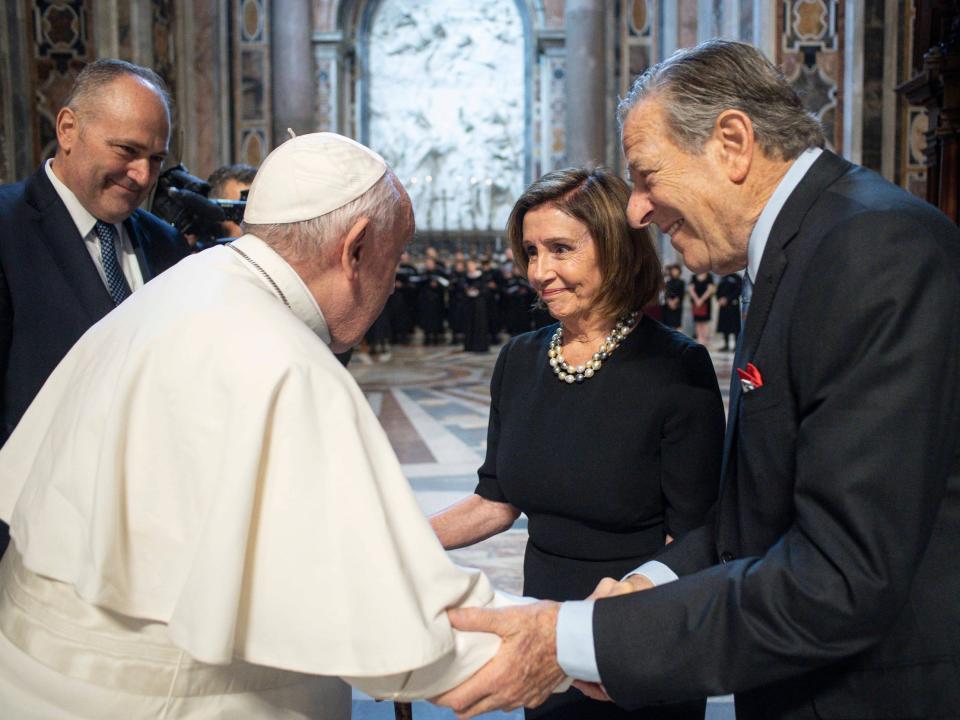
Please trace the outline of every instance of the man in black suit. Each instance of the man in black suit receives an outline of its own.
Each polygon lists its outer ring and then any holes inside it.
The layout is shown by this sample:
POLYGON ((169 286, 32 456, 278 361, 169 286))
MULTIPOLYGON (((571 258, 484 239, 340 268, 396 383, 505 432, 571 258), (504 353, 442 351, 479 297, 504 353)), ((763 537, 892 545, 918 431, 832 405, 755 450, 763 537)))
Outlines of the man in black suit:
MULTIPOLYGON (((170 130, 169 99, 161 79, 151 70, 117 60, 99 60, 83 69, 56 121, 58 145, 56 155, 27 180, 0 188, 0 423, 0 444, 5 443, 40 387, 77 339, 131 292, 190 253, 173 228, 139 208, 155 182, 167 152, 170 130)), ((0 523, 0 555, 7 544, 6 526, 0 523)))
POLYGON ((505 638, 499 655, 462 687, 440 699, 468 717, 495 707, 539 703, 567 671, 587 694, 608 697, 629 708, 734 691, 738 718, 956 718, 960 704, 960 359, 960 230, 941 213, 875 174, 822 149, 823 135, 782 77, 754 47, 714 40, 671 57, 639 78, 621 106, 622 140, 634 185, 627 216, 635 226, 653 223, 667 233, 691 270, 728 273, 746 268, 752 289, 742 342, 737 349, 719 498, 707 522, 622 581, 605 579, 586 603, 540 604, 505 613, 451 612, 455 627, 495 632, 505 638))

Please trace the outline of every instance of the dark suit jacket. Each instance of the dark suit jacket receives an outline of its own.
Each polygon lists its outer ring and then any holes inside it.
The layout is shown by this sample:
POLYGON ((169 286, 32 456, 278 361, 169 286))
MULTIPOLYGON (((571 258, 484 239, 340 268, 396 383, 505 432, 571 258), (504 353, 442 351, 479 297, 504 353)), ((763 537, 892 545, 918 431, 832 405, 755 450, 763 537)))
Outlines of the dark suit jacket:
MULTIPOLYGON (((34 175, 22 182, 0 187, 0 415, 0 444, 4 443, 51 372, 83 333, 115 306, 67 209, 41 166, 34 175)), ((149 213, 138 210, 125 222, 144 280, 148 281, 190 253, 185 241, 168 225, 149 213)), ((0 527, 0 554, 6 543, 6 527, 0 527)))
POLYGON ((612 697, 625 707, 736 691, 738 718, 955 718, 960 710, 960 319, 960 231, 943 214, 871 172, 824 152, 789 198, 774 225, 761 262, 736 366, 754 363, 763 375, 763 387, 742 395, 734 373, 720 496, 707 524, 667 548, 660 557, 681 579, 654 590, 597 602, 593 615, 599 673, 612 697))
MULTIPOLYGON (((5 441, 48 376, 82 334, 115 306, 67 210, 42 167, 33 176, 22 182, 0 187, 0 362, 2 422, 0 444, 5 441)), ((138 210, 125 222, 144 280, 148 281, 190 253, 187 245, 170 226, 145 211, 138 210)))

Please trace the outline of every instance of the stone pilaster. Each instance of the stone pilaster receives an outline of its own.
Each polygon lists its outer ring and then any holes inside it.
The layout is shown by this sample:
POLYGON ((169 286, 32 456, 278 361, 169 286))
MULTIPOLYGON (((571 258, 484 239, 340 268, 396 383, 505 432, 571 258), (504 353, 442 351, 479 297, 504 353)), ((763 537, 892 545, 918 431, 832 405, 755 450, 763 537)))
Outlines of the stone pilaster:
POLYGON ((274 143, 279 144, 287 139, 287 128, 292 128, 297 135, 315 130, 314 105, 316 91, 312 36, 313 21, 311 4, 300 0, 273 0, 271 19, 272 30, 271 45, 271 57, 273 92, 272 108, 274 143))
POLYGON ((606 161, 607 85, 605 35, 607 3, 602 0, 567 0, 565 10, 566 62, 566 160, 570 165, 590 164, 602 164, 606 161))

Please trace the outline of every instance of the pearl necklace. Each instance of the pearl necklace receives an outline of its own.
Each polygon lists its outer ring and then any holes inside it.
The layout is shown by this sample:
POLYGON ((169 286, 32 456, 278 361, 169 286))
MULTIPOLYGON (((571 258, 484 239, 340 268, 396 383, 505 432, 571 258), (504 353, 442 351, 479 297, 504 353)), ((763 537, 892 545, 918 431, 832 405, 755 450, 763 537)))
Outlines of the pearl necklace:
POLYGON ((559 380, 568 384, 581 383, 586 379, 592 377, 601 368, 602 364, 632 330, 635 326, 639 316, 639 311, 634 311, 620 318, 611 332, 600 345, 596 353, 582 365, 574 366, 565 361, 561 349, 563 332, 562 325, 557 328, 550 342, 547 354, 549 363, 559 380))

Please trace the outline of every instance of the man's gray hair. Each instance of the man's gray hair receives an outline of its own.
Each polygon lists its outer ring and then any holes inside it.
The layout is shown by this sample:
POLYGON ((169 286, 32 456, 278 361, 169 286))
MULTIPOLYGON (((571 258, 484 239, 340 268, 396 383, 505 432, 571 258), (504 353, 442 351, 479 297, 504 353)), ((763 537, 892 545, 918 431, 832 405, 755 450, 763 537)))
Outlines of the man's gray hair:
POLYGON ((306 261, 322 252, 322 248, 341 239, 360 218, 367 217, 373 225, 383 226, 389 224, 400 209, 401 192, 395 174, 388 169, 383 177, 361 196, 330 212, 318 217, 299 222, 275 224, 261 224, 241 223, 241 229, 258 237, 269 245, 288 262, 301 262, 306 261))
POLYGON ((671 138, 681 149, 698 155, 713 132, 717 117, 725 110, 738 109, 751 118, 756 142, 767 157, 791 160, 810 147, 824 147, 825 139, 820 122, 804 108, 799 97, 778 69, 757 49, 744 43, 725 40, 712 40, 690 48, 679 50, 662 62, 649 68, 637 78, 626 97, 618 105, 618 118, 621 128, 631 110, 646 98, 657 99, 665 113, 671 138))
POLYGON ((106 86, 123 76, 134 76, 143 79, 152 86, 160 97, 167 113, 168 119, 172 118, 172 101, 168 90, 162 78, 151 69, 121 60, 113 59, 100 59, 86 65, 78 75, 64 104, 77 114, 96 106, 97 97, 106 86))

